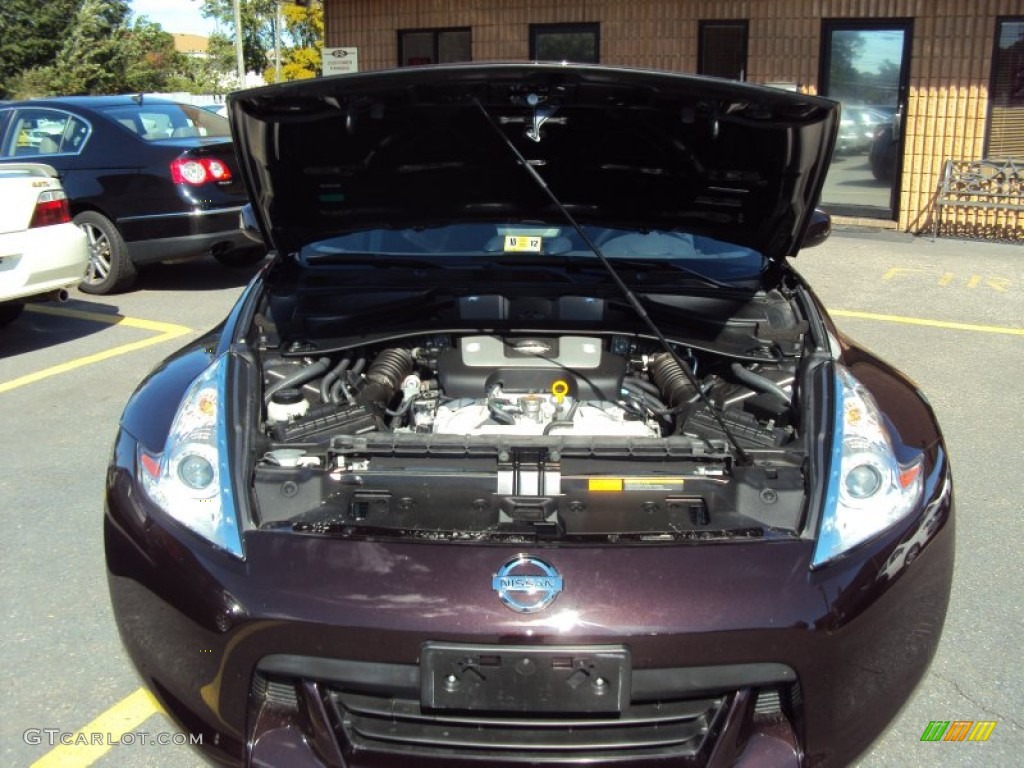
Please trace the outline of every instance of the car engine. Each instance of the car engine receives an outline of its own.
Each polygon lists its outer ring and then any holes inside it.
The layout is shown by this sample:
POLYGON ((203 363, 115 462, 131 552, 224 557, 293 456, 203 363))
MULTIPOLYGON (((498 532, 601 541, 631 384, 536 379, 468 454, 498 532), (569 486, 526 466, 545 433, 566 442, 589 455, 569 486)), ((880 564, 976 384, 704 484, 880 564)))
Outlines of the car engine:
POLYGON ((650 438, 686 434, 705 439, 721 439, 723 420, 741 443, 753 447, 775 447, 793 437, 791 406, 794 364, 740 362, 723 356, 681 348, 672 356, 649 340, 627 336, 566 335, 506 336, 491 334, 446 335, 441 334, 370 349, 356 349, 318 358, 272 357, 264 366, 266 433, 273 441, 286 443, 373 432, 477 436, 577 436, 623 438, 650 438), (706 397, 702 398, 692 382, 698 382, 706 397))

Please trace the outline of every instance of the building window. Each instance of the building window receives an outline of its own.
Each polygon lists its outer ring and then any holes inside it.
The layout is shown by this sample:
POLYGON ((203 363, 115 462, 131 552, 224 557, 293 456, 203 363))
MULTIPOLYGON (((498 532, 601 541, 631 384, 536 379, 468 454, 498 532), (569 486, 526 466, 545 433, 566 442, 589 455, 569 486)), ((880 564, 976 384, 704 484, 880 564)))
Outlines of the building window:
POLYGON ((471 38, 471 30, 467 28, 448 29, 398 30, 399 66, 407 66, 472 61, 471 38))
POLYGON ((699 21, 698 74, 719 77, 742 81, 746 80, 748 36, 748 21, 699 21))
POLYGON ((530 59, 536 61, 567 61, 579 63, 598 63, 600 47, 599 23, 583 23, 581 24, 530 24, 530 59))
POLYGON ((993 65, 986 156, 994 158, 1024 158, 1024 17, 998 19, 996 26, 996 40, 993 65))

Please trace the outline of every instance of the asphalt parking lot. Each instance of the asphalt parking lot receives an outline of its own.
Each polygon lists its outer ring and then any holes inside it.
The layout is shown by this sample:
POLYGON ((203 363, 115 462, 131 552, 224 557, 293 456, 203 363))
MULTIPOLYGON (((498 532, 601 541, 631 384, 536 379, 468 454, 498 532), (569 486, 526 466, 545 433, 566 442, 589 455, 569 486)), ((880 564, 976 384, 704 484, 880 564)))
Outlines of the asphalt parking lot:
MULTIPOLYGON (((120 410, 139 380, 166 355, 220 321, 252 273, 227 270, 211 260, 155 268, 142 275, 135 292, 111 297, 91 297, 75 292, 64 306, 36 305, 0 335, 0 412, 5 433, 0 445, 0 496, 5 523, 0 548, 0 606, 5 626, 3 647, 0 763, 7 766, 188 766, 201 764, 189 747, 169 742, 182 740, 143 690, 121 647, 108 604, 101 527, 104 473, 120 410)), ((928 395, 945 430, 954 467, 958 509, 956 574, 950 610, 937 658, 923 684, 892 727, 859 762, 859 766, 1017 766, 1024 751, 1024 640, 1024 574, 1018 537, 1024 534, 1020 500, 1024 494, 1024 247, 927 239, 894 234, 838 231, 825 245, 802 254, 796 261, 844 331, 905 371, 928 395), (986 742, 921 742, 926 726, 935 721, 996 721, 986 742)))

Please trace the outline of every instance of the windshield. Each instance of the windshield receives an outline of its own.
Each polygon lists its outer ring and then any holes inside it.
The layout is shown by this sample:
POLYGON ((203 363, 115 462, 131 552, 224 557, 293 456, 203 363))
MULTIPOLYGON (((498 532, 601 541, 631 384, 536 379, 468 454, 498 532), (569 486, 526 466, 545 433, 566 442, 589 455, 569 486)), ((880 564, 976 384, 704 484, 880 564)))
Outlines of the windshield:
POLYGON ((148 141, 156 141, 174 138, 193 137, 205 137, 230 138, 230 124, 226 118, 198 107, 189 105, 160 103, 149 104, 144 103, 102 108, 103 113, 124 127, 148 141))
MULTIPOLYGON (((555 264, 565 257, 596 260, 595 254, 576 230, 570 227, 527 224, 462 223, 435 227, 400 229, 371 229, 341 235, 313 243, 303 248, 300 257, 308 263, 326 260, 343 261, 346 255, 372 255, 422 258, 432 253, 439 265, 456 261, 466 267, 475 259, 493 261, 495 256, 512 260, 519 258, 536 265, 536 257, 552 256, 555 264)), ((765 257, 754 249, 683 231, 639 230, 584 226, 585 233, 611 262, 648 262, 653 266, 678 267, 721 281, 753 278, 761 274, 766 262, 765 257)))

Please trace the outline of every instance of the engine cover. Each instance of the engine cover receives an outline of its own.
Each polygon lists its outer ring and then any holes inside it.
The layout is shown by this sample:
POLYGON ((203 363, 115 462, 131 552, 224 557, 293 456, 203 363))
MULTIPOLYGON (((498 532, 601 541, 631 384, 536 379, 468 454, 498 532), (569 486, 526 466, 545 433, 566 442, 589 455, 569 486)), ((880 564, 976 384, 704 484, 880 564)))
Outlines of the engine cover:
POLYGON ((580 400, 617 401, 626 368, 626 359, 607 352, 599 338, 578 336, 505 338, 481 335, 461 338, 457 348, 449 349, 440 356, 438 370, 441 389, 449 398, 481 398, 499 385, 505 392, 528 393, 550 393, 554 391, 580 400))
POLYGON ((537 436, 549 434, 553 435, 631 437, 659 437, 658 427, 644 421, 630 420, 623 409, 613 403, 583 404, 576 408, 571 422, 556 420, 556 406, 551 396, 536 395, 502 396, 503 412, 511 423, 496 423, 486 402, 465 400, 449 402, 437 408, 432 420, 432 431, 436 434, 469 435, 522 435, 537 436))

